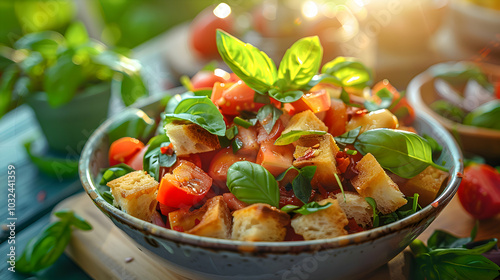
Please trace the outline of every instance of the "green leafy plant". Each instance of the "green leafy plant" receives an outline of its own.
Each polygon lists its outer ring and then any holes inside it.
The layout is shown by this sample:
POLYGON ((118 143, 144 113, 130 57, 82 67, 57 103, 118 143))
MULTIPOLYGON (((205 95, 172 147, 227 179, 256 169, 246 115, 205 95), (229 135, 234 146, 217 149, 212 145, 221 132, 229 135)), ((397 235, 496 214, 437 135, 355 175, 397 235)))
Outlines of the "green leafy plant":
POLYGON ((139 98, 148 94, 146 87, 140 75, 140 66, 137 61, 128 58, 119 51, 110 50, 104 45, 96 41, 89 39, 86 29, 82 23, 77 22, 71 25, 67 30, 64 36, 54 31, 46 31, 28 34, 18 40, 14 45, 15 49, 0 52, 5 62, 2 77, 0 81, 0 116, 4 115, 9 107, 11 102, 23 98, 28 98, 32 94, 38 92, 44 92, 50 105, 55 108, 61 106, 72 100, 75 95, 92 86, 103 83, 110 83, 113 79, 119 83, 122 100, 126 106, 131 105, 139 98))
POLYGON ((465 280, 482 279, 495 279, 500 273, 500 267, 489 259, 482 255, 495 247, 497 243, 497 239, 495 238, 478 242, 472 242, 475 238, 477 230, 477 224, 472 231, 470 237, 464 238, 460 238, 444 231, 436 230, 429 238, 427 242, 427 246, 421 241, 416 239, 409 245, 414 255, 414 267, 412 275, 417 279, 461 279, 465 280))
POLYGON ((296 197, 305 204, 307 204, 311 196, 312 188, 311 182, 313 178, 317 168, 317 166, 307 166, 300 169, 293 166, 291 166, 276 178, 277 182, 283 180, 285 176, 290 170, 294 170, 298 172, 292 182, 292 188, 296 197))
POLYGON ((369 197, 365 197, 365 201, 371 206, 373 213, 373 220, 372 218, 374 228, 392 223, 399 220, 407 217, 415 213, 419 210, 421 210, 421 206, 418 204, 418 200, 419 194, 415 193, 413 197, 405 197, 408 201, 407 203, 399 208, 395 211, 391 213, 387 214, 380 214, 377 208, 377 203, 373 198, 369 197))
POLYGON ((288 213, 292 212, 300 214, 305 215, 311 214, 321 210, 326 209, 332 205, 333 204, 329 202, 324 205, 320 205, 318 202, 314 201, 313 202, 307 203, 300 207, 295 205, 286 205, 281 208, 281 211, 288 213))
POLYGON ((71 238, 71 233, 74 228, 86 231, 93 229, 91 225, 81 217, 72 211, 66 210, 62 210, 54 213, 54 215, 59 218, 59 220, 50 224, 40 233, 28 242, 20 257, 16 262, 16 270, 22 273, 33 273, 51 266, 60 256, 64 251, 71 238))
POLYGON ((177 158, 175 152, 170 155, 168 154, 163 154, 161 151, 162 147, 167 147, 170 143, 170 139, 165 134, 160 134, 150 139, 147 145, 148 147, 144 155, 143 160, 143 169, 149 173, 153 177, 158 181, 160 180, 159 176, 161 167, 171 167, 176 162, 177 158))
POLYGON ((500 100, 493 100, 482 105, 478 107, 465 116, 463 124, 469 125, 500 130, 500 100))
POLYGON ((236 196, 240 200, 246 203, 252 204, 253 203, 266 203, 276 207, 278 207, 280 194, 277 182, 270 172, 260 165, 246 161, 242 161, 234 163, 230 166, 227 172, 227 185, 230 192, 236 196))
POLYGON ((325 131, 307 130, 309 131, 301 130, 293 130, 281 135, 276 139, 274 145, 287 145, 292 143, 298 140, 301 136, 310 135, 323 135, 327 133, 325 131))

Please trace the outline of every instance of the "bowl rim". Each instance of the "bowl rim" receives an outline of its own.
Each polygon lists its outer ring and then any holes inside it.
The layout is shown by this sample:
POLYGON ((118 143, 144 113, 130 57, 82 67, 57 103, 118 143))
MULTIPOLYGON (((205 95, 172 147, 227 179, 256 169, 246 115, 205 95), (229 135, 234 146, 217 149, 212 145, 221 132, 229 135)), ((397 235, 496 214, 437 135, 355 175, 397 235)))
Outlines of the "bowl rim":
MULTIPOLYGON (((431 73, 432 66, 419 74, 411 80, 407 88, 409 102, 415 106, 415 107, 424 111, 424 113, 435 119, 449 131, 458 131, 468 136, 474 136, 481 135, 482 137, 493 138, 500 138, 500 130, 491 129, 480 127, 461 124, 443 117, 432 110, 423 100, 421 94, 421 89, 424 84, 431 82, 434 78, 431 73)), ((487 68, 497 67, 500 71, 500 67, 491 64, 483 63, 474 63, 483 68, 487 68)), ((444 63, 457 63, 460 61, 450 61, 444 63)))
MULTIPOLYGON (((463 171, 462 153, 453 137, 436 121, 426 114, 418 112, 416 118, 435 128, 443 137, 443 142, 449 144, 446 148, 450 151, 452 162, 447 185, 434 201, 416 213, 403 219, 387 225, 361 232, 333 238, 326 239, 299 241, 265 242, 253 242, 205 237, 179 232, 161 227, 134 217, 120 210, 107 202, 99 195, 93 182, 90 166, 90 159, 93 149, 101 138, 105 137, 105 133, 110 126, 124 116, 126 111, 139 111, 135 108, 128 108, 121 113, 109 118, 94 131, 85 145, 80 157, 79 166, 79 174, 83 187, 96 206, 109 217, 133 229, 140 231, 146 236, 167 240, 193 246, 216 250, 223 250, 233 252, 262 253, 280 253, 284 254, 308 252, 313 252, 324 249, 345 247, 352 244, 359 244, 372 241, 416 224, 433 215, 440 212, 451 200, 458 189, 461 178, 457 175, 463 171)), ((153 96, 138 104, 147 105, 162 98, 153 96)))

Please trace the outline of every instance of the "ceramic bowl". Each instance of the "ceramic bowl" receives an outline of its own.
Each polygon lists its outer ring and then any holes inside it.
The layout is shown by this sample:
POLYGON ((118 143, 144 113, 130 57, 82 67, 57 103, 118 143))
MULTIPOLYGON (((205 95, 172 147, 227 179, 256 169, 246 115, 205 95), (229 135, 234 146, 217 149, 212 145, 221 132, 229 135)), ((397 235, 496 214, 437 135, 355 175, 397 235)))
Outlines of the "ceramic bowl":
MULTIPOLYGON (((112 220, 114 224, 132 238, 142 250, 157 255, 165 260, 165 265, 168 269, 181 275, 193 279, 349 279, 360 278, 386 263, 407 247, 418 235, 424 231, 449 202, 457 190, 460 180, 457 173, 462 171, 461 153, 453 139, 441 125, 427 115, 418 115, 415 126, 418 131, 431 135, 445 148, 438 162, 445 162, 450 171, 449 179, 434 202, 411 216, 391 224, 363 232, 330 239, 307 241, 283 242, 247 242, 209 238, 187 234, 163 228, 130 216, 109 204, 101 197, 96 189, 98 172, 109 164, 107 157, 109 144, 106 132, 112 124, 118 122, 125 116, 126 111, 108 120, 96 130, 87 143, 81 155, 79 170, 83 187, 98 208, 112 220)), ((162 109, 159 102, 160 97, 154 97, 140 108, 150 116, 158 116, 162 109)), ((128 108, 128 112, 138 109, 128 108)))
MULTIPOLYGON (((500 131, 496 130, 466 125, 455 122, 441 116, 432 110, 429 106, 437 100, 441 99, 435 88, 435 80, 431 74, 430 70, 426 70, 414 78, 407 87, 407 92, 410 103, 415 107, 416 111, 425 113, 435 119, 450 132, 451 132, 465 153, 479 155, 491 161, 498 161, 500 158, 500 131)), ((500 80, 500 66, 496 65, 483 63, 478 65, 486 75, 495 80, 500 80)))

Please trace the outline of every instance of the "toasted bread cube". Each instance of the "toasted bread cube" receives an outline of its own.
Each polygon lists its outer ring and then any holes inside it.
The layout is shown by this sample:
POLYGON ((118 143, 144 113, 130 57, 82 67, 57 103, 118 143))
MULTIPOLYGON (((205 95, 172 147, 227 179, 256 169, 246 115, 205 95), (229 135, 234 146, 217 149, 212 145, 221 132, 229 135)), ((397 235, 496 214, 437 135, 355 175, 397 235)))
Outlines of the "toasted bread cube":
POLYGON ((120 207, 125 212, 133 216, 146 221, 151 221, 157 204, 156 195, 159 183, 156 180, 144 171, 141 170, 132 172, 109 182, 107 184, 111 189, 114 199, 115 206, 120 207))
POLYGON ((328 128, 311 110, 307 110, 296 114, 292 117, 282 133, 283 134, 287 133, 293 130, 301 131, 318 130, 328 132, 328 128))
POLYGON ((349 121, 346 126, 346 131, 349 131, 361 126, 360 134, 368 130, 379 128, 389 128, 393 129, 398 128, 399 124, 397 117, 388 110, 386 109, 380 109, 366 114, 358 115, 354 115, 349 121))
POLYGON ((328 198, 318 202, 320 205, 324 205, 329 202, 333 204, 325 209, 306 215, 297 214, 291 221, 291 225, 296 233, 303 236, 305 240, 310 240, 332 238, 348 234, 344 227, 348 224, 348 220, 345 213, 344 213, 336 199, 328 198))
POLYGON ((293 155, 295 159, 293 163, 294 167, 301 168, 313 165, 317 167, 315 174, 312 181, 313 186, 319 184, 328 190, 332 190, 338 188, 338 185, 335 176, 336 173, 338 173, 336 165, 336 155, 339 150, 333 137, 329 134, 322 135, 312 135, 302 136, 296 143, 295 151, 293 155))
POLYGON ((418 192, 419 196, 418 203, 423 207, 431 203, 436 197, 441 187, 448 176, 448 173, 447 173, 429 165, 424 171, 412 178, 407 181, 404 185, 400 186, 400 190, 407 196, 412 196, 418 192))
POLYGON ((192 234, 202 236, 224 239, 229 239, 231 236, 231 227, 232 219, 230 211, 222 195, 211 198, 207 201, 202 208, 206 209, 204 214, 200 222, 196 226, 185 232, 192 234))
POLYGON ((276 208, 267 204, 257 203, 233 212, 233 216, 232 239, 246 241, 283 241, 286 235, 286 225, 288 225, 290 221, 290 217, 287 213, 283 212, 276 208))
POLYGON ((194 210, 195 211, 190 211, 189 207, 185 207, 168 213, 168 220, 171 229, 178 231, 185 232, 191 229, 197 225, 202 220, 207 208, 202 208, 194 210))
POLYGON ((353 218, 356 222, 356 223, 364 228, 366 228, 372 225, 373 210, 363 197, 356 193, 345 191, 345 201, 342 193, 337 193, 335 196, 340 206, 346 215, 348 219, 353 218))
POLYGON ((179 156, 212 151, 220 148, 220 144, 217 135, 212 134, 196 124, 185 124, 178 122, 173 122, 165 125, 165 129, 166 133, 174 147, 175 152, 179 156))
POLYGON ((397 186, 386 173, 377 161, 372 154, 368 153, 357 163, 356 168, 359 173, 350 181, 360 195, 364 197, 371 197, 376 201, 378 210, 384 214, 387 214, 393 212, 407 203, 407 201, 402 193, 397 186))

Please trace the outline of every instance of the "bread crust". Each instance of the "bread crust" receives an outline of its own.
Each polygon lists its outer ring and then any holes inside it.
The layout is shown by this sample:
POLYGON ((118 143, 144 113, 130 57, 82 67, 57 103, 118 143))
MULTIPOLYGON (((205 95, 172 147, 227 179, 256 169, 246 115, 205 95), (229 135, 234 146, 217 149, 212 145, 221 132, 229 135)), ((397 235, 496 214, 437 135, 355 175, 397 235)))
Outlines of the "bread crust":
POLYGON ((181 156, 186 155, 211 151, 216 150, 220 148, 220 144, 217 136, 209 132, 196 124, 184 124, 180 122, 173 122, 165 125, 165 131, 171 142, 177 155, 181 156))
POLYGON ((233 212, 233 220, 232 239, 246 241, 284 241, 286 234, 286 227, 290 222, 290 216, 286 213, 270 205, 262 203, 256 203, 239 210, 233 212))

